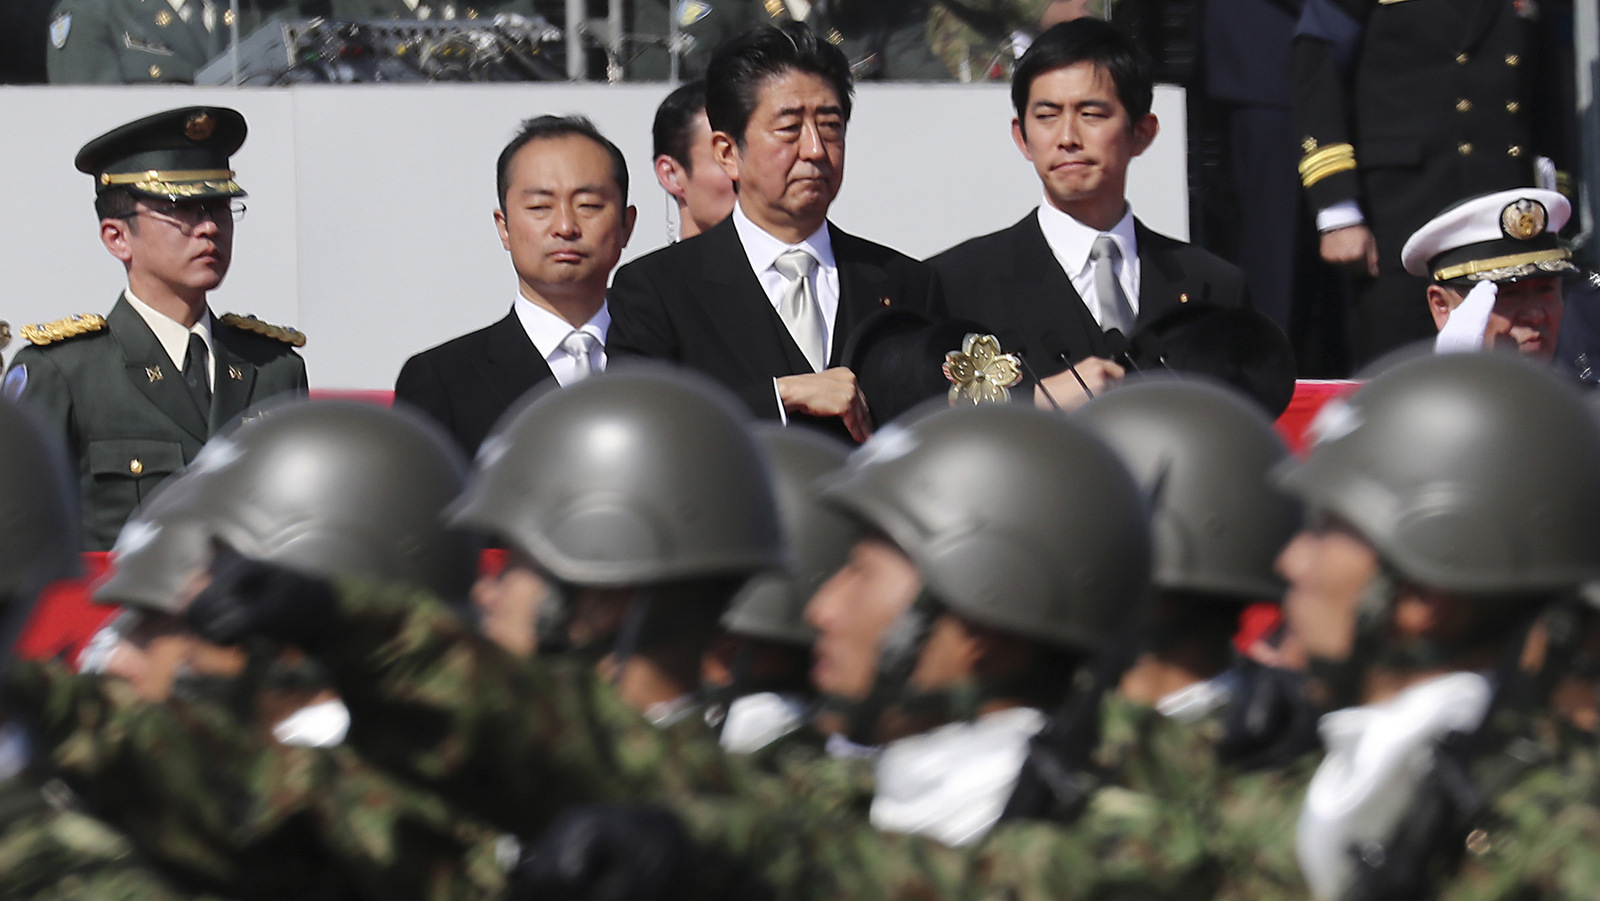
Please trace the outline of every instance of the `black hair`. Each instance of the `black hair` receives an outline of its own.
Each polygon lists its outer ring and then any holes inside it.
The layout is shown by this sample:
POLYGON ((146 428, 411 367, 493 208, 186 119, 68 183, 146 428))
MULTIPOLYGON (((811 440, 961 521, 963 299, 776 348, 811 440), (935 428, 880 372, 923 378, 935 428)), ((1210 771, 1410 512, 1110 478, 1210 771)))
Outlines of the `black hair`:
POLYGON ((132 192, 122 187, 114 187, 98 194, 94 202, 94 209, 99 219, 125 219, 131 217, 136 210, 137 199, 132 192))
POLYGON ((696 80, 685 83, 670 93, 657 108, 653 124, 653 158, 667 156, 682 165, 686 171, 692 173, 690 142, 695 117, 706 108, 706 90, 704 81, 696 80))
POLYGON ((848 60, 842 52, 802 23, 790 22, 780 26, 765 26, 748 31, 725 42, 714 53, 706 69, 706 110, 711 129, 729 134, 742 146, 749 121, 758 104, 760 87, 769 79, 793 71, 817 75, 830 84, 838 96, 843 119, 847 122, 851 116, 854 81, 848 60))
POLYGON ((1090 62, 1107 71, 1115 84, 1117 96, 1128 115, 1130 126, 1150 114, 1153 98, 1153 67, 1148 56, 1131 37, 1111 24, 1092 18, 1082 18, 1055 25, 1037 37, 1015 67, 1011 85, 1011 96, 1018 120, 1024 124, 1033 81, 1041 75, 1082 62, 1090 62))
POLYGON ((626 208, 628 191, 628 174, 625 159, 619 148, 602 134, 586 116, 560 116, 546 115, 522 121, 518 132, 502 151, 497 161, 497 193, 501 210, 506 209, 509 186, 509 169, 512 158, 525 146, 534 141, 573 136, 588 138, 605 149, 611 159, 614 179, 620 191, 622 204, 626 208))

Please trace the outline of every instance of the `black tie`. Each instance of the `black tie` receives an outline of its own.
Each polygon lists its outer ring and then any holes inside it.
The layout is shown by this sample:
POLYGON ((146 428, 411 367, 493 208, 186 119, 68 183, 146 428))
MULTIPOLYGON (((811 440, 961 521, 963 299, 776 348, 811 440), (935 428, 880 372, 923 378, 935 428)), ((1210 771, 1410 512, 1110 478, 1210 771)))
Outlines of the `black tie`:
POLYGON ((188 351, 182 372, 201 414, 209 417, 211 396, 207 375, 209 363, 207 346, 199 333, 190 333, 188 351))

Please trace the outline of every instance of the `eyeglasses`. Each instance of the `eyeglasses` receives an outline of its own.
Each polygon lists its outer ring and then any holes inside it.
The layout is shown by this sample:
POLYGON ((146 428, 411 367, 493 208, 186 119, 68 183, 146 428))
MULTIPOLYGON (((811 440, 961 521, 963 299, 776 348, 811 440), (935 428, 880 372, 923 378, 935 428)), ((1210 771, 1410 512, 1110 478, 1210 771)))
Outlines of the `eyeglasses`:
POLYGON ((149 204, 145 207, 136 209, 122 218, 128 218, 144 213, 157 220, 164 221, 178 229, 182 234, 189 235, 205 221, 210 220, 220 226, 236 223, 243 218, 247 208, 241 200, 220 200, 162 204, 149 204))

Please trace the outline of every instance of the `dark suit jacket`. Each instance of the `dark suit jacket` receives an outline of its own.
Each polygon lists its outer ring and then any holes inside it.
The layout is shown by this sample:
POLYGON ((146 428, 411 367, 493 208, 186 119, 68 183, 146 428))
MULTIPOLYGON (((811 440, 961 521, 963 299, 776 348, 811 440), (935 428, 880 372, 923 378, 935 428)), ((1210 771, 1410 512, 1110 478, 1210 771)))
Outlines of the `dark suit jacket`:
POLYGON ((443 425, 471 457, 505 411, 528 390, 553 376, 550 368, 529 338, 514 310, 498 322, 412 356, 403 366, 395 383, 395 400, 415 407, 443 425))
MULTIPOLYGON (((1068 361, 1111 354, 1103 333, 1050 249, 1033 210, 1012 227, 964 242, 928 260, 940 276, 953 317, 976 320, 994 331, 1005 350, 1021 352, 1039 378, 1064 370, 1068 361)), ((1246 303, 1242 270, 1208 252, 1152 231, 1136 220, 1136 238, 1141 266, 1138 326, 1143 326, 1190 302, 1234 306, 1246 303)))
MULTIPOLYGON (((756 279, 731 217, 701 235, 644 256, 617 270, 610 295, 612 321, 607 342, 608 360, 631 356, 666 360, 697 369, 734 390, 760 418, 780 418, 772 379, 813 371, 756 279)), ((891 249, 844 233, 829 223, 832 244, 840 275, 840 300, 833 333, 829 366, 838 366, 851 331, 872 312, 888 306, 903 306, 942 319, 945 315, 944 300, 937 276, 928 266, 891 249)), ((843 435, 842 423, 832 418, 817 424, 843 435)))
POLYGON ((181 375, 148 325, 125 299, 119 298, 102 329, 18 351, 11 370, 24 370, 13 384, 21 384, 21 399, 57 431, 77 462, 84 502, 85 550, 110 550, 130 512, 168 475, 192 461, 204 443, 239 414, 276 394, 307 392, 306 370, 300 357, 286 343, 212 320, 216 371, 211 407, 206 416, 198 409, 181 375))

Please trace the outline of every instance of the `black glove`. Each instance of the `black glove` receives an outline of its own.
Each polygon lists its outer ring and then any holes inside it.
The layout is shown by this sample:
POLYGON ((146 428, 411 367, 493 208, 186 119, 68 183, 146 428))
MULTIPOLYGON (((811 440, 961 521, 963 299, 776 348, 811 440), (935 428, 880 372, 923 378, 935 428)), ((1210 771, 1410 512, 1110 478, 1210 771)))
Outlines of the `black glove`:
POLYGON ((512 876, 509 901, 652 901, 676 897, 684 883, 691 849, 687 833, 677 817, 664 809, 641 806, 593 806, 576 806, 563 811, 533 846, 525 851, 512 876))
POLYGON ((210 569, 211 583, 198 594, 186 612, 187 623, 207 640, 220 644, 238 644, 250 638, 262 638, 311 651, 327 635, 332 623, 335 604, 334 590, 328 581, 274 564, 247 558, 228 548, 218 550, 210 569))

